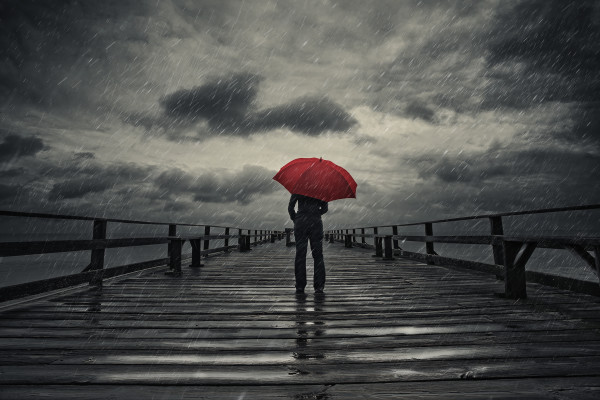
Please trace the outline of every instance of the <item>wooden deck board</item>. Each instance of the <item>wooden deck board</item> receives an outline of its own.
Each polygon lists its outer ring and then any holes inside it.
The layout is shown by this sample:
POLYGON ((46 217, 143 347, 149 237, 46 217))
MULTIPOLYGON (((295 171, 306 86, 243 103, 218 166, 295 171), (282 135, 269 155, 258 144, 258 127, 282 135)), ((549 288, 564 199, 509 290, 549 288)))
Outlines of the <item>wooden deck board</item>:
POLYGON ((295 250, 278 243, 253 248, 251 253, 236 253, 204 259, 205 267, 196 270, 185 267, 183 278, 165 277, 162 269, 112 282, 100 291, 89 290, 57 295, 3 310, 0 315, 0 399, 43 398, 139 398, 376 399, 404 397, 420 399, 446 397, 472 399, 495 398, 568 399, 597 398, 600 393, 600 299, 537 285, 529 285, 530 298, 514 302, 494 295, 503 291, 503 282, 485 274, 399 260, 382 262, 363 249, 345 249, 339 244, 324 247, 328 274, 325 297, 312 295, 309 282, 305 298, 294 295, 293 260, 295 250))

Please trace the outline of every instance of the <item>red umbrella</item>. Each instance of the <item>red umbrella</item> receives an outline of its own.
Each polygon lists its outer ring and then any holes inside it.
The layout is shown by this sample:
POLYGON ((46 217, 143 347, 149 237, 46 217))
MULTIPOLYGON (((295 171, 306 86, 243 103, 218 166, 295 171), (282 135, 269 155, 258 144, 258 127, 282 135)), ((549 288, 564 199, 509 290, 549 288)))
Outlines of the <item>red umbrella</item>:
POLYGON ((298 158, 283 166, 280 170, 273 178, 284 186, 290 193, 303 195, 319 199, 327 202, 339 199, 356 197, 356 190, 357 184, 349 173, 343 168, 330 161, 317 158, 298 158))

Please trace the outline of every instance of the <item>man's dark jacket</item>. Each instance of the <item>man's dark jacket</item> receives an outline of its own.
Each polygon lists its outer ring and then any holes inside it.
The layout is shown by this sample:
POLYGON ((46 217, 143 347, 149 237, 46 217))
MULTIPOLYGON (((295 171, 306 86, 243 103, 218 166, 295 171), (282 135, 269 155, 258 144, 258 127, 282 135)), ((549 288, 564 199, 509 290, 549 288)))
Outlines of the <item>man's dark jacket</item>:
POLYGON ((296 194, 292 194, 289 202, 288 209, 289 214, 291 219, 294 220, 296 219, 296 215, 317 216, 324 214, 328 211, 328 203, 311 197, 296 194), (298 201, 298 213, 295 212, 295 205, 298 201))

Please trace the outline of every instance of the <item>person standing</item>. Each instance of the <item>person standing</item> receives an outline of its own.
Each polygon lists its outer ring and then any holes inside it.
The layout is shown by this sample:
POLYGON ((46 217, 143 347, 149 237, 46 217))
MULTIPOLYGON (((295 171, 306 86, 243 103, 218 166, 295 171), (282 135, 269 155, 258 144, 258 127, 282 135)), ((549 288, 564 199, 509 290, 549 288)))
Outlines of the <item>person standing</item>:
POLYGON ((315 294, 322 294, 324 290, 326 276, 323 255, 323 226, 321 216, 328 211, 328 203, 324 201, 314 198, 297 194, 292 194, 288 207, 288 212, 294 224, 294 232, 296 245, 295 270, 296 294, 303 294, 307 283, 306 272, 306 255, 309 241, 311 248, 312 255, 314 262, 314 276, 313 283, 315 294), (295 206, 298 202, 298 210, 296 213, 295 206))

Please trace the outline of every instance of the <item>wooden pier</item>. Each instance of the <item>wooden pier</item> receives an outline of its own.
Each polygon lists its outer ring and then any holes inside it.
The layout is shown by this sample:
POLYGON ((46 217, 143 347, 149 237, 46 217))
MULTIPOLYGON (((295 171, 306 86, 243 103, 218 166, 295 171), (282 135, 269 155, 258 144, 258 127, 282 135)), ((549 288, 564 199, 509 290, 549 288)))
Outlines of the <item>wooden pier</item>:
POLYGON ((201 269, 184 268, 181 278, 165 276, 165 266, 106 282, 101 288, 84 287, 3 309, 0 324, 0 399, 52 398, 75 399, 135 398, 170 399, 280 399, 478 398, 593 399, 600 395, 600 298, 529 283, 527 300, 509 300, 494 295, 503 291, 503 283, 487 274, 402 260, 385 261, 372 257, 372 251, 357 248, 347 249, 339 243, 324 246, 328 273, 326 293, 322 298, 311 293, 298 297, 294 294, 293 267, 294 249, 279 242, 254 247, 250 253, 236 252, 204 259, 201 269))
MULTIPOLYGON (((324 249, 327 272, 326 294, 295 295, 292 232, 197 225, 202 233, 177 235, 177 224, 7 212, 0 212, 0 217, 76 219, 93 221, 92 240, 0 243, 0 256, 90 250, 92 262, 79 273, 0 289, 0 367, 0 399, 56 398, 61 399, 400 399, 596 399, 600 397, 600 299, 597 282, 558 279, 524 270, 534 248, 561 248, 579 258, 589 268, 598 267, 600 239, 596 237, 507 236, 502 230, 502 215, 471 216, 465 219, 490 219, 491 231, 488 236, 433 236, 432 225, 455 220, 425 221, 425 236, 399 234, 399 225, 328 231, 324 249), (104 269, 104 249, 114 247, 156 245, 165 243, 166 259, 104 269), (494 265, 439 256, 434 250, 434 243, 476 243, 489 246, 494 256, 494 265), (111 222, 165 225, 169 236, 145 238, 106 238, 106 225, 111 222), (425 254, 407 251, 399 245, 406 241, 425 242, 425 254), (183 243, 191 242, 192 254, 182 254, 183 243)), ((600 209, 598 204, 583 209, 600 209)))

